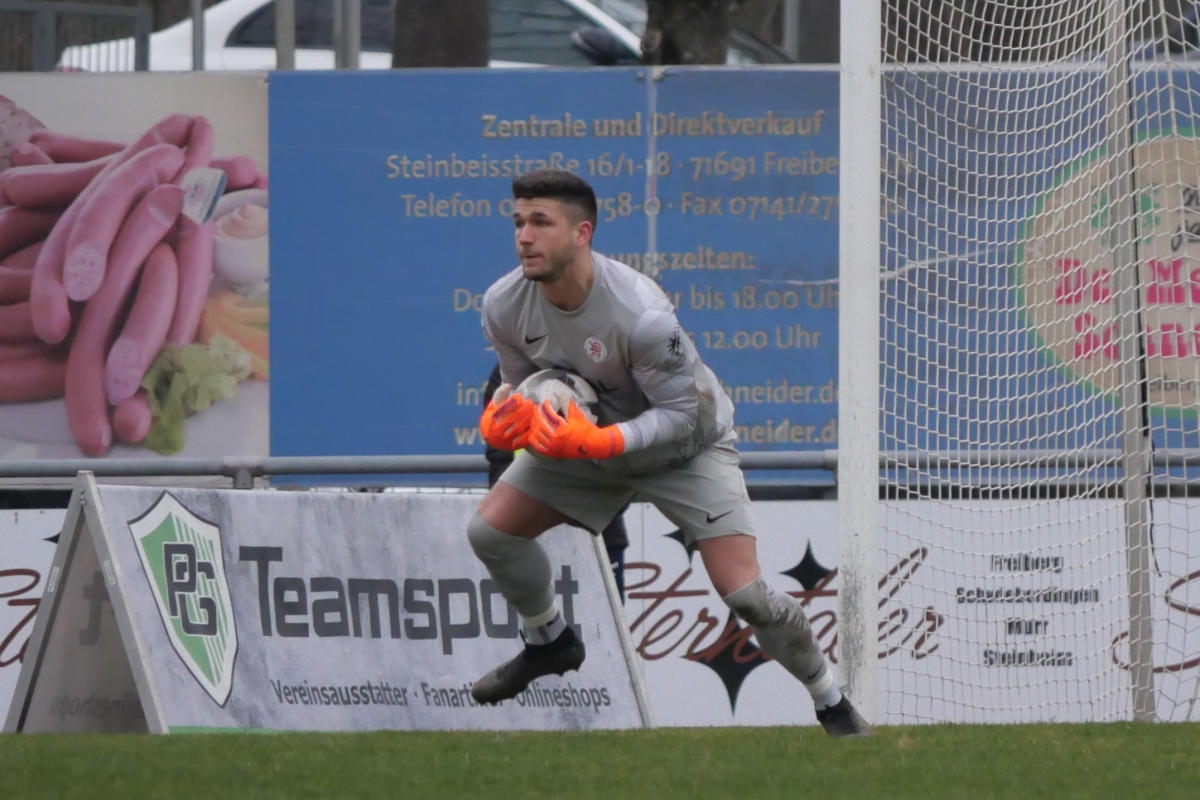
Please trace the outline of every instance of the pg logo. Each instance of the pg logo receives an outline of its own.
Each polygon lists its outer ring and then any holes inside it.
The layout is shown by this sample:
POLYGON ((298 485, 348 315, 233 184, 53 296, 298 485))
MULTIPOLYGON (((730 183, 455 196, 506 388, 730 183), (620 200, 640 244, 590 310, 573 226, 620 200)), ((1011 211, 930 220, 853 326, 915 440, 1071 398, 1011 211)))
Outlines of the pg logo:
POLYGON ((162 545, 162 559, 166 584, 164 588, 167 597, 169 618, 178 619, 182 633, 189 635, 213 637, 218 633, 218 607, 215 597, 200 594, 201 581, 210 584, 216 580, 216 572, 213 562, 199 559, 195 545, 190 542, 173 542, 162 545), (196 612, 191 610, 193 599, 199 615, 192 617, 196 612))
POLYGON ((228 584, 226 579, 219 528, 191 512, 169 493, 164 492, 150 509, 128 525, 169 639, 176 653, 188 670, 217 704, 224 706, 231 690, 233 666, 237 649, 237 639, 228 584))

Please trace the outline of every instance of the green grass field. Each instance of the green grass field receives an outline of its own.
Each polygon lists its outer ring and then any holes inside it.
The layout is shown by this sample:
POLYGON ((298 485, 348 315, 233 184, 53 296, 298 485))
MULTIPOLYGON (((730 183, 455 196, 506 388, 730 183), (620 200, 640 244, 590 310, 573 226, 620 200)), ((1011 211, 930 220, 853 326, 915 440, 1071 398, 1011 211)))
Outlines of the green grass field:
POLYGON ((816 728, 724 728, 585 733, 521 733, 385 732, 362 734, 194 735, 156 737, 128 735, 8 735, 0 738, 0 798, 271 798, 559 798, 569 800, 640 798, 702 800, 721 798, 855 798, 1200 798, 1200 726, 1189 724, 1117 724, 886 727, 867 740, 830 740, 816 728))

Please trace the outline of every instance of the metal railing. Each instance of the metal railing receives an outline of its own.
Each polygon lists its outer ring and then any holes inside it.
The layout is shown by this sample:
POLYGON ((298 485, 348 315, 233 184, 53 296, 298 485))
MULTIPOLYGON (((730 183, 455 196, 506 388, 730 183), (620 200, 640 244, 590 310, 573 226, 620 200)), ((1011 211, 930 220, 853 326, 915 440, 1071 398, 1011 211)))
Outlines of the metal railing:
MULTIPOLYGON (((482 454, 462 455, 322 456, 235 456, 214 458, 47 459, 0 462, 0 479, 69 478, 86 471, 101 477, 147 477, 220 476, 230 478, 236 488, 250 488, 255 479, 281 475, 486 474, 487 462, 482 454)), ((885 451, 878 453, 880 470, 910 469, 927 470, 1018 466, 1023 469, 1119 469, 1122 451, 1118 449, 1098 449, 1078 451, 1008 449, 1004 450, 885 451)), ((837 473, 838 450, 743 452, 741 458, 744 471, 820 470, 837 473)), ((1157 468, 1200 467, 1200 448, 1154 452, 1150 465, 1157 468)))
MULTIPOLYGON (((0 479, 70 478, 85 470, 99 477, 143 477, 222 476, 231 479, 235 488, 251 488, 255 479, 281 475, 450 474, 487 473, 487 460, 481 455, 320 456, 270 457, 88 459, 54 459, 0 462, 0 479)), ((743 468, 757 470, 810 469, 833 470, 836 465, 836 451, 817 452, 776 452, 743 454, 743 468)))

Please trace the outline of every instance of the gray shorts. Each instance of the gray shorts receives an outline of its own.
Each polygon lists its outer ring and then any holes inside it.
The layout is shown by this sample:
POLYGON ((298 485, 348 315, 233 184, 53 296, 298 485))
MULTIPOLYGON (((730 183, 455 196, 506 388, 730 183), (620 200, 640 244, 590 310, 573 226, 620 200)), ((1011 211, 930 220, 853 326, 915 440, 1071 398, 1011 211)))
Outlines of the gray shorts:
POLYGON ((601 532, 627 504, 634 500, 651 503, 684 533, 686 544, 690 546, 699 540, 735 534, 756 535, 751 509, 738 451, 729 444, 717 443, 681 465, 650 474, 620 474, 607 470, 595 461, 549 459, 529 452, 520 452, 500 479, 594 532, 601 532))

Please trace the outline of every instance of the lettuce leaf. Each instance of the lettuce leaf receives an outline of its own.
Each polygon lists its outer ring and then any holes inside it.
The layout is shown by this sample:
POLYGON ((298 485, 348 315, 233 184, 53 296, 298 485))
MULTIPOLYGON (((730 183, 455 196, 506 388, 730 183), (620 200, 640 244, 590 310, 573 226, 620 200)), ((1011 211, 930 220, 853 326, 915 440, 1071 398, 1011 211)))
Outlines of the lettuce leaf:
POLYGON ((206 345, 197 343, 179 346, 167 346, 162 349, 143 378, 141 385, 147 390, 153 422, 145 443, 151 449, 166 456, 178 452, 184 447, 184 422, 188 416, 207 409, 218 400, 236 397, 239 391, 238 383, 251 375, 250 356, 243 347, 228 337, 215 334, 206 345))

